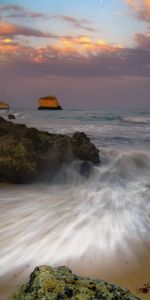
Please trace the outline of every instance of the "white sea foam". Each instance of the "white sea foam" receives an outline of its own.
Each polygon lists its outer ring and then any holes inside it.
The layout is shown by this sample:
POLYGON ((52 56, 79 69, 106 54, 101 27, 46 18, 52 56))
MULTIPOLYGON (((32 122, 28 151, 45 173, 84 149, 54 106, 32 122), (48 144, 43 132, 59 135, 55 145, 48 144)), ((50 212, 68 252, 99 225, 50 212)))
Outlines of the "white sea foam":
POLYGON ((56 119, 52 113, 42 113, 22 112, 13 122, 25 123, 29 126, 34 126, 40 129, 55 132, 71 134, 76 130, 86 132, 100 148, 100 152, 102 163, 100 167, 94 167, 91 176, 86 180, 78 175, 73 167, 68 168, 66 175, 66 183, 64 183, 63 173, 59 174, 53 183, 36 184, 25 186, 0 186, 0 203, 1 215, 0 238, 0 268, 2 300, 6 299, 7 291, 11 292, 18 283, 23 281, 25 276, 31 272, 36 265, 44 264, 53 265, 68 265, 75 271, 81 274, 104 277, 108 279, 111 270, 115 268, 115 272, 125 267, 125 261, 134 261, 139 259, 138 247, 142 252, 143 239, 149 240, 150 220, 150 150, 150 127, 143 122, 134 124, 134 128, 128 121, 124 122, 120 119, 109 121, 110 117, 98 122, 100 113, 96 112, 96 120, 91 121, 91 112, 71 112, 72 118, 69 111, 56 113, 56 119), (120 263, 120 267, 116 269, 116 261, 120 263))
POLYGON ((41 130, 47 131, 53 133, 69 134, 70 135, 77 131, 84 132, 99 146, 110 146, 115 145, 115 147, 122 145, 126 145, 131 148, 139 146, 144 148, 146 147, 150 147, 150 114, 146 113, 147 114, 128 114, 122 113, 118 114, 114 113, 109 113, 98 111, 93 112, 89 111, 68 111, 66 110, 57 112, 37 111, 26 111, 16 110, 16 113, 21 114, 12 122, 19 123, 26 123, 30 127, 35 127, 41 130))
POLYGON ((144 124, 150 124, 150 117, 142 116, 126 116, 128 117, 124 117, 123 120, 125 122, 144 124))
POLYGON ((1 221, 0 237, 1 241, 1 250, 0 275, 6 277, 11 273, 16 275, 18 269, 24 269, 24 274, 29 273, 37 265, 45 264, 52 265, 62 265, 66 264, 76 269, 89 265, 91 269, 101 268, 109 271, 110 260, 112 261, 118 257, 118 250, 123 253, 124 259, 130 259, 134 256, 132 246, 133 242, 140 242, 143 238, 147 236, 150 228, 150 156, 149 152, 127 152, 111 150, 101 149, 102 164, 101 167, 94 167, 93 171, 90 177, 86 180, 78 176, 72 168, 68 169, 68 183, 65 184, 49 183, 26 186, 3 186, 0 191, 1 221), (132 240, 131 245, 128 240, 132 240))

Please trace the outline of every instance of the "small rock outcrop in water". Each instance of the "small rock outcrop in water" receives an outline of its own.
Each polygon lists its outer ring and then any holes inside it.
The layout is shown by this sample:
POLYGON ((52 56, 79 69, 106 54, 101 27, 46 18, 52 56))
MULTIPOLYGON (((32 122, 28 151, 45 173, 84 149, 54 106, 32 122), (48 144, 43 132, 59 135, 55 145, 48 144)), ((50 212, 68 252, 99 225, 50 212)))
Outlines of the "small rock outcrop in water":
POLYGON ((16 119, 15 115, 13 113, 9 113, 11 114, 8 114, 8 119, 16 119))
POLYGON ((0 101, 0 110, 5 109, 9 109, 9 104, 6 103, 2 101, 0 101))
POLYGON ((58 99, 54 96, 52 95, 48 95, 50 96, 42 97, 39 99, 39 105, 38 109, 41 110, 62 110, 62 108, 59 103, 58 99))
POLYGON ((72 274, 71 270, 65 267, 53 268, 46 266, 42 266, 40 267, 36 267, 34 271, 30 276, 30 279, 28 283, 19 288, 17 292, 9 300, 43 300, 63 300, 67 299, 78 300, 131 300, 135 300, 140 299, 135 296, 128 290, 112 284, 110 284, 101 280, 94 280, 84 277, 80 277, 76 275, 72 274))
POLYGON ((81 171, 86 173, 89 168, 90 170, 91 163, 96 164, 100 162, 99 153, 95 146, 90 141, 88 137, 83 133, 76 132, 72 137, 60 134, 51 134, 47 132, 40 131, 35 128, 28 128, 23 124, 15 124, 0 117, 0 182, 25 183, 30 182, 36 179, 41 180, 45 180, 45 174, 47 179, 50 180, 62 167, 70 164, 76 159, 81 161, 81 171))

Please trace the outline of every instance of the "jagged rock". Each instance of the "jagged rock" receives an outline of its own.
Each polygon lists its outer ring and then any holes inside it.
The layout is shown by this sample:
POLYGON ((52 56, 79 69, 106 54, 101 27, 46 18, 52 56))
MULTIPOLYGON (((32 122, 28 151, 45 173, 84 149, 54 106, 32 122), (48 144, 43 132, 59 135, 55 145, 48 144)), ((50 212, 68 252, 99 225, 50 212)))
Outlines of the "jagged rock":
POLYGON ((59 103, 58 99, 54 96, 52 95, 48 95, 50 96, 41 97, 39 100, 39 105, 38 109, 41 110, 62 110, 62 108, 59 103))
POLYGON ((23 124, 15 124, 0 117, 0 182, 25 183, 35 180, 42 180, 46 177, 43 177, 48 174, 50 180, 62 167, 72 163, 75 159, 83 162, 80 164, 82 173, 87 173, 90 168, 91 164, 96 164, 100 163, 99 152, 84 133, 76 133, 71 137, 60 134, 53 134, 41 131, 35 128, 28 128, 23 124))
POLYGON ((112 284, 110 284, 101 280, 93 280, 89 278, 77 276, 72 273, 71 270, 65 267, 53 268, 46 266, 41 266, 35 268, 34 272, 30 276, 29 282, 20 287, 16 292, 9 300, 61 300, 69 299, 76 300, 124 300, 136 300, 140 299, 135 296, 128 290, 112 284))

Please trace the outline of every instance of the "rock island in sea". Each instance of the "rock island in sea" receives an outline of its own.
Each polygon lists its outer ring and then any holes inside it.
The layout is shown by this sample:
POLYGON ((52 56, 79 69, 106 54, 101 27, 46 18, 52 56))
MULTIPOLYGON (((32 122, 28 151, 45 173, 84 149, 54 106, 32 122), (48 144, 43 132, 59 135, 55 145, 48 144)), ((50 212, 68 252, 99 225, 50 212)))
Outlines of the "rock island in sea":
POLYGON ((51 95, 47 95, 49 96, 41 97, 39 100, 39 105, 38 109, 41 110, 62 110, 62 108, 58 100, 55 96, 51 95))
POLYGON ((64 300, 68 299, 77 300, 130 300, 136 300, 140 299, 135 296, 128 290, 112 284, 106 282, 98 279, 94 280, 89 278, 83 277, 78 276, 73 274, 69 268, 63 267, 54 268, 47 266, 39 266, 41 267, 36 267, 32 274, 31 273, 29 282, 21 286, 16 292, 10 299, 11 300, 64 300))
POLYGON ((7 102, 0 101, 0 110, 7 109, 9 109, 9 104, 5 103, 7 102))

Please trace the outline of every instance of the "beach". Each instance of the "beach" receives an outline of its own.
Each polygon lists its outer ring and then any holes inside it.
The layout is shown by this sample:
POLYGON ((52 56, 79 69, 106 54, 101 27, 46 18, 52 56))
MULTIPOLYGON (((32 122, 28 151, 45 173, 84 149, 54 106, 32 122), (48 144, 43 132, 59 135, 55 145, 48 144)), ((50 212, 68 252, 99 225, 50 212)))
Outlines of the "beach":
POLYGON ((150 227, 150 204, 149 200, 150 184, 150 147, 150 114, 146 112, 110 112, 79 110, 74 111, 68 110, 55 113, 49 112, 39 112, 24 110, 15 110, 21 115, 13 122, 24 123, 30 127, 34 127, 45 131, 70 135, 76 131, 85 132, 100 151, 101 166, 94 166, 89 177, 85 179, 77 173, 73 165, 68 166, 65 183, 61 179, 62 174, 58 174, 52 182, 33 183, 24 185, 10 184, 0 184, 0 193, 1 223, 0 231, 1 247, 0 254, 1 260, 0 267, 2 300, 6 300, 19 284, 23 283, 37 265, 47 265, 56 266, 65 265, 71 268, 73 272, 78 274, 102 279, 128 288, 142 299, 149 299, 149 293, 142 293, 138 290, 150 281, 150 261, 149 257, 150 243, 149 231, 150 227))

